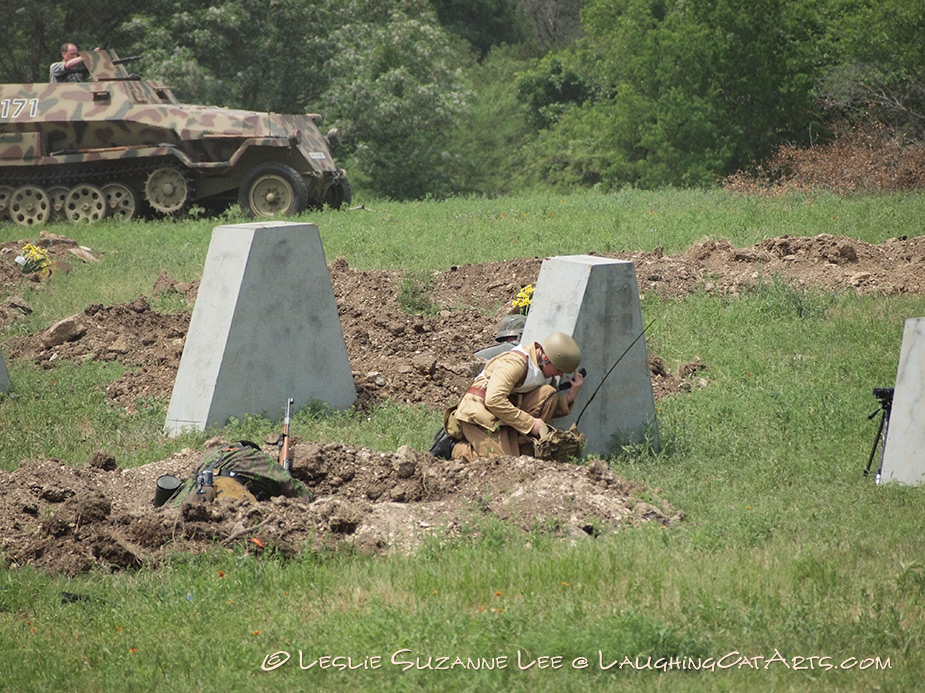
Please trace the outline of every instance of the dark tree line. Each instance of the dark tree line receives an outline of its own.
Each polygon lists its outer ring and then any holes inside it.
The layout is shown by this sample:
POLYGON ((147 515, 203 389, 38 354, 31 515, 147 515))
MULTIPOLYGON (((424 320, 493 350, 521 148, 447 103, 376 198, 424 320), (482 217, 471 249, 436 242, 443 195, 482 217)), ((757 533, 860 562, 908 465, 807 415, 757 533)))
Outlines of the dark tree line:
POLYGON ((73 6, 42 0, 0 0, 4 51, 0 52, 0 76, 5 82, 44 81, 63 41, 114 48, 121 56, 143 55, 136 71, 171 84, 183 100, 279 112, 318 112, 345 137, 337 156, 360 188, 397 199, 455 194, 509 192, 528 187, 710 185, 718 178, 763 160, 784 144, 801 146, 824 141, 834 123, 875 122, 917 143, 925 139, 925 0, 824 0, 818 4, 787 0, 336 0, 153 0, 141 8, 112 0, 85 0, 73 6))

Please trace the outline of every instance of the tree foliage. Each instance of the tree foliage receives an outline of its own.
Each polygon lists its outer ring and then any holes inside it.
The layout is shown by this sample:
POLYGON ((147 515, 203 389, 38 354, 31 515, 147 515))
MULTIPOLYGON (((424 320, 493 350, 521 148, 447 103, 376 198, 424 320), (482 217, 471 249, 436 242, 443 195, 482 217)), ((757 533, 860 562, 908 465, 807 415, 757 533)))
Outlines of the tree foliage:
POLYGON ((571 111, 542 138, 542 156, 550 157, 547 169, 550 181, 580 183, 633 184, 649 187, 667 184, 700 185, 770 154, 781 141, 805 141, 812 121, 812 74, 818 25, 811 10, 783 0, 590 0, 583 15, 588 36, 569 52, 580 57, 602 99, 571 111))
POLYGON ((518 10, 518 0, 430 0, 440 23, 446 30, 466 40, 483 58, 493 46, 518 43, 526 38, 527 32, 522 14, 518 10))
POLYGON ((129 3, 118 3, 113 0, 88 0, 79 3, 65 4, 51 0, 0 0, 0 15, 3 19, 3 27, 0 31, 3 49, 0 53, 0 80, 7 82, 20 82, 47 81, 49 65, 60 59, 60 46, 66 42, 73 42, 84 48, 104 45, 111 40, 118 27, 131 15, 133 8, 129 3))
POLYGON ((418 198, 428 194, 442 194, 450 191, 454 157, 446 148, 448 133, 467 109, 468 91, 464 88, 461 55, 424 3, 385 3, 374 0, 355 0, 345 4, 351 20, 328 34, 328 39, 335 49, 327 67, 329 83, 323 100, 334 122, 342 129, 351 160, 362 173, 367 185, 378 193, 397 199, 418 198))
POLYGON ((522 147, 533 139, 535 132, 527 113, 511 86, 516 80, 518 75, 533 63, 532 48, 521 46, 494 47, 486 57, 470 69, 472 92, 469 111, 463 120, 449 132, 448 150, 452 152, 458 167, 453 171, 454 193, 495 193, 519 189, 524 179, 525 167, 522 147))
POLYGON ((821 70, 820 93, 825 107, 839 115, 886 125, 920 142, 925 141, 925 24, 925 0, 833 0, 829 11, 828 42, 834 59, 821 70))
POLYGON ((129 52, 143 54, 145 77, 161 79, 173 86, 182 100, 277 112, 301 112, 318 100, 324 89, 324 63, 330 56, 330 44, 323 39, 329 16, 325 5, 297 0, 232 0, 218 4, 204 0, 161 0, 135 15, 122 26, 119 38, 129 52))
POLYGON ((533 125, 539 128, 547 128, 558 122, 565 113, 573 107, 580 106, 594 97, 594 83, 579 70, 567 64, 562 55, 551 55, 542 59, 535 68, 520 75, 516 83, 518 96, 525 104, 533 125))
POLYGON ((529 37, 547 50, 564 48, 582 33, 580 12, 584 0, 519 0, 518 8, 526 26, 529 37))

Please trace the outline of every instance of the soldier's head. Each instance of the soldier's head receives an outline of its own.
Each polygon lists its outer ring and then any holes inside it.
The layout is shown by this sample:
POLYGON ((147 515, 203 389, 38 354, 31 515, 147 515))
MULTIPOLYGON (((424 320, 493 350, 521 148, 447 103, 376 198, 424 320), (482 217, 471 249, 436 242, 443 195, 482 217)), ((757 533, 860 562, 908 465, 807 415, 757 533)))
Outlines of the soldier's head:
POLYGON ((500 343, 505 342, 519 342, 521 338, 526 320, 526 316, 514 314, 504 316, 498 324, 495 337, 496 341, 500 343))
POLYGON ((579 346, 572 337, 562 332, 555 332, 537 342, 540 348, 538 355, 540 365, 546 378, 574 372, 578 367, 581 361, 581 352, 579 346))

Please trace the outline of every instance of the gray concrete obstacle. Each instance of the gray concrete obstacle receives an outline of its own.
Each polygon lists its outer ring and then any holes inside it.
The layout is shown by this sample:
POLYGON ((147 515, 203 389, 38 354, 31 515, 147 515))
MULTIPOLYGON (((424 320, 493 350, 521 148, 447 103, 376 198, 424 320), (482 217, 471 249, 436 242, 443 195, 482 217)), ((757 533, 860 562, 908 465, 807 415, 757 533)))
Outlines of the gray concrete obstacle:
POLYGON ((572 335, 582 349, 582 365, 587 371, 585 383, 570 415, 551 422, 558 428, 567 428, 579 418, 578 427, 588 438, 586 454, 606 455, 626 444, 640 444, 648 440, 658 449, 658 433, 653 390, 644 336, 639 338, 644 329, 634 263, 585 255, 547 258, 542 264, 521 342, 527 344, 558 330, 572 335), (602 379, 625 351, 624 356, 602 384, 602 379))
POLYGON ((5 362, 3 355, 0 352, 0 392, 5 392, 8 390, 10 382, 9 374, 5 362))
POLYGON ((337 409, 346 409, 357 397, 318 227, 314 224, 285 222, 258 222, 214 227, 191 321, 167 413, 164 431, 171 438, 185 431, 224 425, 231 416, 242 418, 247 414, 258 414, 274 420, 282 416, 288 397, 295 399, 295 411, 315 399, 337 409))
POLYGON ((925 482, 925 318, 913 318, 905 321, 902 343, 890 415, 880 483, 897 482, 908 484, 920 484, 925 482))

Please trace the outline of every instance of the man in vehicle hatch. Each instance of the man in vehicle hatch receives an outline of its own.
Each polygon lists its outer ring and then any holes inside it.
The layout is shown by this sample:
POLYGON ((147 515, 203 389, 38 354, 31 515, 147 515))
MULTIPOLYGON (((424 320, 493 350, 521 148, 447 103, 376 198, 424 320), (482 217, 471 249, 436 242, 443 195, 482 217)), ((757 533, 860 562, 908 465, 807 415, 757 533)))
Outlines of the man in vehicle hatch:
POLYGON ((75 82, 85 82, 89 73, 84 63, 83 59, 79 54, 78 47, 73 43, 66 43, 61 46, 61 52, 62 60, 51 64, 49 72, 49 81, 52 83, 75 82))

